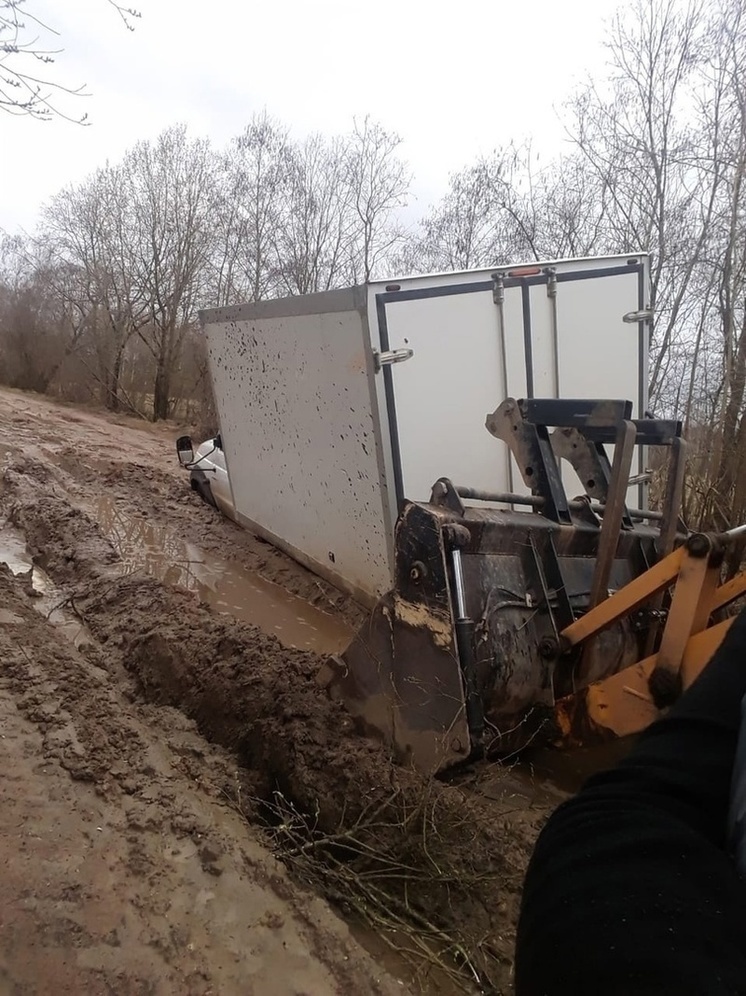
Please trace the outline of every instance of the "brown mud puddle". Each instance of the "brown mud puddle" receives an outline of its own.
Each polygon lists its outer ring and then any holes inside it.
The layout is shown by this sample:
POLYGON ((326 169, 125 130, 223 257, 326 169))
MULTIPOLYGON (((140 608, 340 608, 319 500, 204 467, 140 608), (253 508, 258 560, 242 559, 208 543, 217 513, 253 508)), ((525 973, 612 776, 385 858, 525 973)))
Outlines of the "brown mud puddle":
POLYGON ((167 528, 122 510, 110 496, 100 496, 95 503, 94 516, 102 531, 114 546, 122 560, 125 573, 144 572, 169 585, 177 586, 196 593, 200 600, 218 612, 255 626, 278 639, 286 647, 312 651, 321 655, 338 653, 347 647, 354 634, 344 623, 255 573, 244 570, 208 552, 167 528))
MULTIPOLYGON (((28 575, 28 593, 33 595, 33 607, 71 643, 77 647, 93 642, 93 638, 70 606, 70 600, 43 570, 34 564, 26 546, 22 533, 7 524, 3 524, 0 528, 0 563, 5 563, 15 576, 28 575)), ((0 624, 16 621, 2 617, 4 610, 0 610, 0 624)))

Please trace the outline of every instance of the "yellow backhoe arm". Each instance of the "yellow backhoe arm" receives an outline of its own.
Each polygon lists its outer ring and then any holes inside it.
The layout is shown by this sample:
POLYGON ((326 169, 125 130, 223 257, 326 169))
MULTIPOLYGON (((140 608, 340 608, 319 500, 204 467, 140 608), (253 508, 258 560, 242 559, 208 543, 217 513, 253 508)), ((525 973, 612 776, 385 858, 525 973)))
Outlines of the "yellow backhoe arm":
MULTIPOLYGON (((675 586, 657 652, 603 680, 593 683, 580 693, 590 724, 617 736, 634 734, 644 729, 677 694, 691 684, 710 660, 733 621, 732 617, 716 620, 716 614, 746 593, 746 572, 741 572, 722 585, 720 580, 723 557, 728 546, 746 533, 746 527, 742 526, 719 535, 693 534, 686 543, 641 575, 610 596, 562 631, 560 638, 564 650, 589 644, 594 637, 644 605, 665 589, 675 586)), ((561 731, 569 741, 576 739, 574 719, 578 711, 577 695, 557 701, 556 712, 561 731)))

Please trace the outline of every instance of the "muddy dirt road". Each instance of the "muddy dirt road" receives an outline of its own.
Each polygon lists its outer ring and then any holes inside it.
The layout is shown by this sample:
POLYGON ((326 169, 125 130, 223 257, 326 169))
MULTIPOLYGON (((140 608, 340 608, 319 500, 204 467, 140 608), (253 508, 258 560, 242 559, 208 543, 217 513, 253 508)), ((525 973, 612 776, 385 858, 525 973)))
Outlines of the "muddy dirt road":
POLYGON ((320 655, 343 647, 363 615, 354 603, 273 549, 227 521, 193 495, 175 460, 173 441, 179 430, 52 404, 44 399, 3 390, 0 394, 0 745, 2 756, 0 858, 0 993, 233 994, 353 993, 510 991, 513 935, 522 873, 533 839, 558 794, 497 770, 475 776, 466 793, 395 767, 380 747, 356 735, 341 706, 328 700, 315 681, 320 655))

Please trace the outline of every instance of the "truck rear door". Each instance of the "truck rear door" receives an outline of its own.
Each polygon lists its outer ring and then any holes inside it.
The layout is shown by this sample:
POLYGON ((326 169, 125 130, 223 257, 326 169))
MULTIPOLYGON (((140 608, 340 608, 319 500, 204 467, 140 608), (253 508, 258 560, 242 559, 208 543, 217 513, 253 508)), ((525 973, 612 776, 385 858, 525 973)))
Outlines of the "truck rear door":
MULTIPOLYGON (((491 491, 527 492, 507 450, 485 430, 485 416, 507 397, 619 398, 632 401, 634 417, 642 417, 647 404, 648 322, 630 320, 647 306, 647 257, 637 256, 533 264, 499 270, 421 278, 370 287, 371 336, 383 352, 412 349, 411 359, 382 367, 379 382, 380 409, 390 437, 392 470, 397 498, 427 501, 434 481, 445 475, 458 484, 491 491)), ((576 494, 582 490, 576 478, 566 484, 576 494)), ((629 498, 636 503, 642 497, 637 492, 629 498)))

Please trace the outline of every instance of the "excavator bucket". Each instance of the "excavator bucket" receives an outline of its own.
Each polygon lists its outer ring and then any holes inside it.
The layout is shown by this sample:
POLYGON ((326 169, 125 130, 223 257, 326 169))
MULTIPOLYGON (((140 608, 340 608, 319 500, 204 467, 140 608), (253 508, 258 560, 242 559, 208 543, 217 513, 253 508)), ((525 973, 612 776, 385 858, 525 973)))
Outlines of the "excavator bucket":
MULTIPOLYGON (((488 431, 508 445, 530 494, 486 493, 455 485, 445 477, 435 483, 429 503, 405 502, 396 528, 394 589, 381 600, 344 654, 329 660, 325 679, 332 697, 341 698, 363 729, 384 739, 398 758, 434 774, 483 752, 505 756, 532 744, 568 737, 566 720, 559 721, 556 704, 642 659, 656 640, 661 613, 657 602, 602 628, 592 640, 568 647, 561 637, 564 630, 605 599, 642 575, 682 539, 678 517, 684 456, 679 422, 631 419, 631 403, 622 401, 508 400, 486 419, 488 431), (632 456, 638 446, 666 446, 672 458, 662 511, 628 508, 632 456), (586 491, 579 499, 567 500, 559 460, 568 460, 586 491), (605 451, 612 444, 613 460, 605 451)), ((588 716, 578 709, 573 715, 574 730, 588 723, 588 716)))

